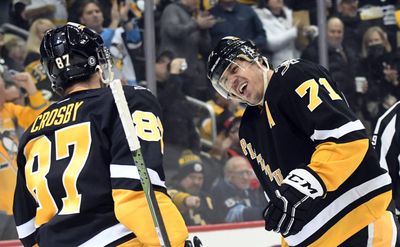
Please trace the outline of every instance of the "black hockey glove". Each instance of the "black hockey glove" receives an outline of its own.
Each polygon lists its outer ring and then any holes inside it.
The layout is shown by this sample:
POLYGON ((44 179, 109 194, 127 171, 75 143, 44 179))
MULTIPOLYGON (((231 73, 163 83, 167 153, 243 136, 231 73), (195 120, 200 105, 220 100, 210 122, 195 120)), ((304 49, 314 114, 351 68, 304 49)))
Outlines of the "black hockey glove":
POLYGON ((316 173, 307 167, 306 169, 296 169, 290 172, 288 176, 284 179, 280 189, 275 191, 275 197, 272 197, 264 212, 265 229, 269 231, 273 230, 274 231, 282 234, 283 236, 292 235, 300 231, 307 222, 308 211, 312 209, 313 205, 316 201, 316 199, 325 195, 326 190, 325 186, 316 173))
POLYGON ((190 240, 186 240, 185 242, 185 246, 183 247, 201 247, 203 246, 201 241, 200 240, 197 236, 194 236, 193 239, 193 244, 190 240))

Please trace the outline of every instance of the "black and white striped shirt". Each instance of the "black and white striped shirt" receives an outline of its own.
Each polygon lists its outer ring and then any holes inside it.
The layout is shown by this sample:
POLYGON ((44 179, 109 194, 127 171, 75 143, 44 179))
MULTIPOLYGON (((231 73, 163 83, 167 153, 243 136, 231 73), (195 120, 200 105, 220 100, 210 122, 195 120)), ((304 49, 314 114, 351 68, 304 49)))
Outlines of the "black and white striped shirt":
POLYGON ((400 101, 395 104, 382 115, 378 120, 373 134, 372 143, 376 150, 379 158, 380 164, 384 169, 388 170, 392 180, 393 188, 393 197, 396 203, 396 213, 399 214, 400 204, 400 181, 399 177, 400 157, 400 101))

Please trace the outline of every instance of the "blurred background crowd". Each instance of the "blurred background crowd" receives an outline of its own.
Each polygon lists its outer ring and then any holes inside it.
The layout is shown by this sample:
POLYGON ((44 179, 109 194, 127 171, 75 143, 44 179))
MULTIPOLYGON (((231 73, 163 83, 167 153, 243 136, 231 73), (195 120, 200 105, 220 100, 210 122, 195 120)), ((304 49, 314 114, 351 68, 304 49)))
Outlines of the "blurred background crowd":
MULTIPOLYGON (((188 225, 200 225, 237 222, 262 219, 261 215, 266 203, 262 191, 249 163, 242 155, 238 132, 243 106, 220 97, 215 93, 206 77, 206 57, 219 39, 225 36, 235 36, 253 41, 275 66, 288 59, 299 58, 319 62, 319 48, 318 37, 320 33, 326 34, 328 57, 328 68, 339 87, 345 95, 349 105, 360 118, 370 133, 377 119, 387 109, 400 99, 399 80, 400 14, 398 10, 399 0, 324 0, 326 23, 323 32, 317 26, 317 0, 154 0, 154 27, 156 50, 155 72, 156 94, 163 112, 164 141, 165 145, 164 165, 169 194, 180 210, 188 225)), ((17 238, 11 215, 12 194, 15 183, 15 156, 20 135, 44 106, 60 99, 53 91, 40 63, 39 46, 45 31, 68 21, 78 22, 101 34, 113 57, 115 75, 127 85, 147 87, 145 68, 144 41, 144 22, 145 0, 1 0, 0 8, 0 240, 17 238)))

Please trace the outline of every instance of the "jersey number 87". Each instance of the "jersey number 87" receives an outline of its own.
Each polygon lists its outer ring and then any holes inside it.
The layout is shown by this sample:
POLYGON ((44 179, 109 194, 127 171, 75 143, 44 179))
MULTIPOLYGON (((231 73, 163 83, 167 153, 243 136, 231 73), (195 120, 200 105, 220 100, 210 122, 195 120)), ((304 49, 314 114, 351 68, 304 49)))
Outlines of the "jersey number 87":
MULTIPOLYGON (((65 127, 55 131, 55 153, 55 159, 58 160, 71 157, 70 161, 63 173, 62 182, 66 195, 62 200, 62 208, 59 213, 53 196, 51 194, 46 176, 49 173, 51 165, 51 150, 53 145, 48 137, 43 135, 29 141, 25 146, 24 153, 26 159, 25 172, 27 188, 38 203, 36 215, 36 225, 39 226, 49 221, 57 212, 61 215, 75 214, 80 212, 80 207, 82 194, 80 194, 77 188, 77 182, 79 175, 86 163, 89 154, 92 141, 90 126, 90 122, 85 122, 65 127), (74 146, 72 155, 69 151, 70 145, 74 146)), ((163 129, 159 118, 150 112, 136 111, 132 115, 135 124, 138 137, 146 141, 160 141, 161 149, 163 153, 163 144, 162 139, 163 129)))

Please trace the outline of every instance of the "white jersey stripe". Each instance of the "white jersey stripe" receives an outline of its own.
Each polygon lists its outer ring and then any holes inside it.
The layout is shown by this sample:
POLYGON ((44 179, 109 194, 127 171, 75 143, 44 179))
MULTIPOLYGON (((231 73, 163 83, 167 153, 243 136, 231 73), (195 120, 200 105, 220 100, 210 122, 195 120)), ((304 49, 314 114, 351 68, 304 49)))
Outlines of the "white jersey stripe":
POLYGON ((374 227, 375 227, 374 223, 370 223, 368 226, 368 234, 367 247, 371 247, 373 246, 372 243, 373 245, 374 235, 374 227))
POLYGON ((33 218, 27 222, 21 225, 17 226, 16 227, 18 234, 19 238, 21 239, 26 237, 30 235, 36 231, 35 222, 36 217, 35 219, 35 217, 33 218))
POLYGON ((314 130, 313 136, 312 134, 311 137, 310 137, 312 141, 321 140, 323 140, 327 139, 331 137, 335 138, 339 138, 345 135, 354 131, 365 129, 365 128, 360 120, 356 120, 356 121, 349 122, 343 125, 338 128, 330 130, 314 130))
POLYGON ((327 219, 332 219, 335 215, 339 214, 342 210, 355 201, 359 200, 364 196, 373 191, 387 185, 391 183, 390 176, 386 173, 381 175, 355 187, 343 194, 326 207, 303 227, 303 229, 299 232, 297 234, 286 237, 285 239, 290 246, 294 246, 300 244, 316 232, 328 222, 327 219))
POLYGON ((394 116, 390 121, 384 130, 381 137, 380 159, 380 163, 381 167, 388 171, 388 166, 386 158, 386 156, 392 143, 393 138, 395 133, 396 117, 396 115, 394 115, 394 116))
POLYGON ((392 232, 392 237, 391 246, 394 247, 396 246, 397 236, 397 229, 396 225, 395 220, 397 220, 397 217, 392 213, 391 212, 391 216, 392 232))
POLYGON ((400 101, 396 103, 392 106, 380 117, 379 118, 377 121, 375 129, 373 134, 376 135, 378 134, 382 120, 389 114, 390 114, 397 105, 400 104, 400 101))
MULTIPOLYGON (((111 164, 110 167, 111 178, 127 178, 140 180, 140 176, 138 170, 136 166, 121 165, 111 164)), ((152 184, 157 186, 166 187, 165 185, 165 181, 162 180, 157 172, 149 168, 147 168, 148 173, 152 184)))
POLYGON ((397 165, 398 163, 398 167, 399 171, 398 169, 399 173, 398 174, 400 178, 400 152, 397 159, 398 161, 397 165))
POLYGON ((82 247, 103 246, 105 246, 115 241, 120 239, 125 236, 133 232, 131 231, 123 225, 119 223, 119 224, 113 226, 106 229, 102 231, 98 234, 84 243, 78 246, 82 247))

